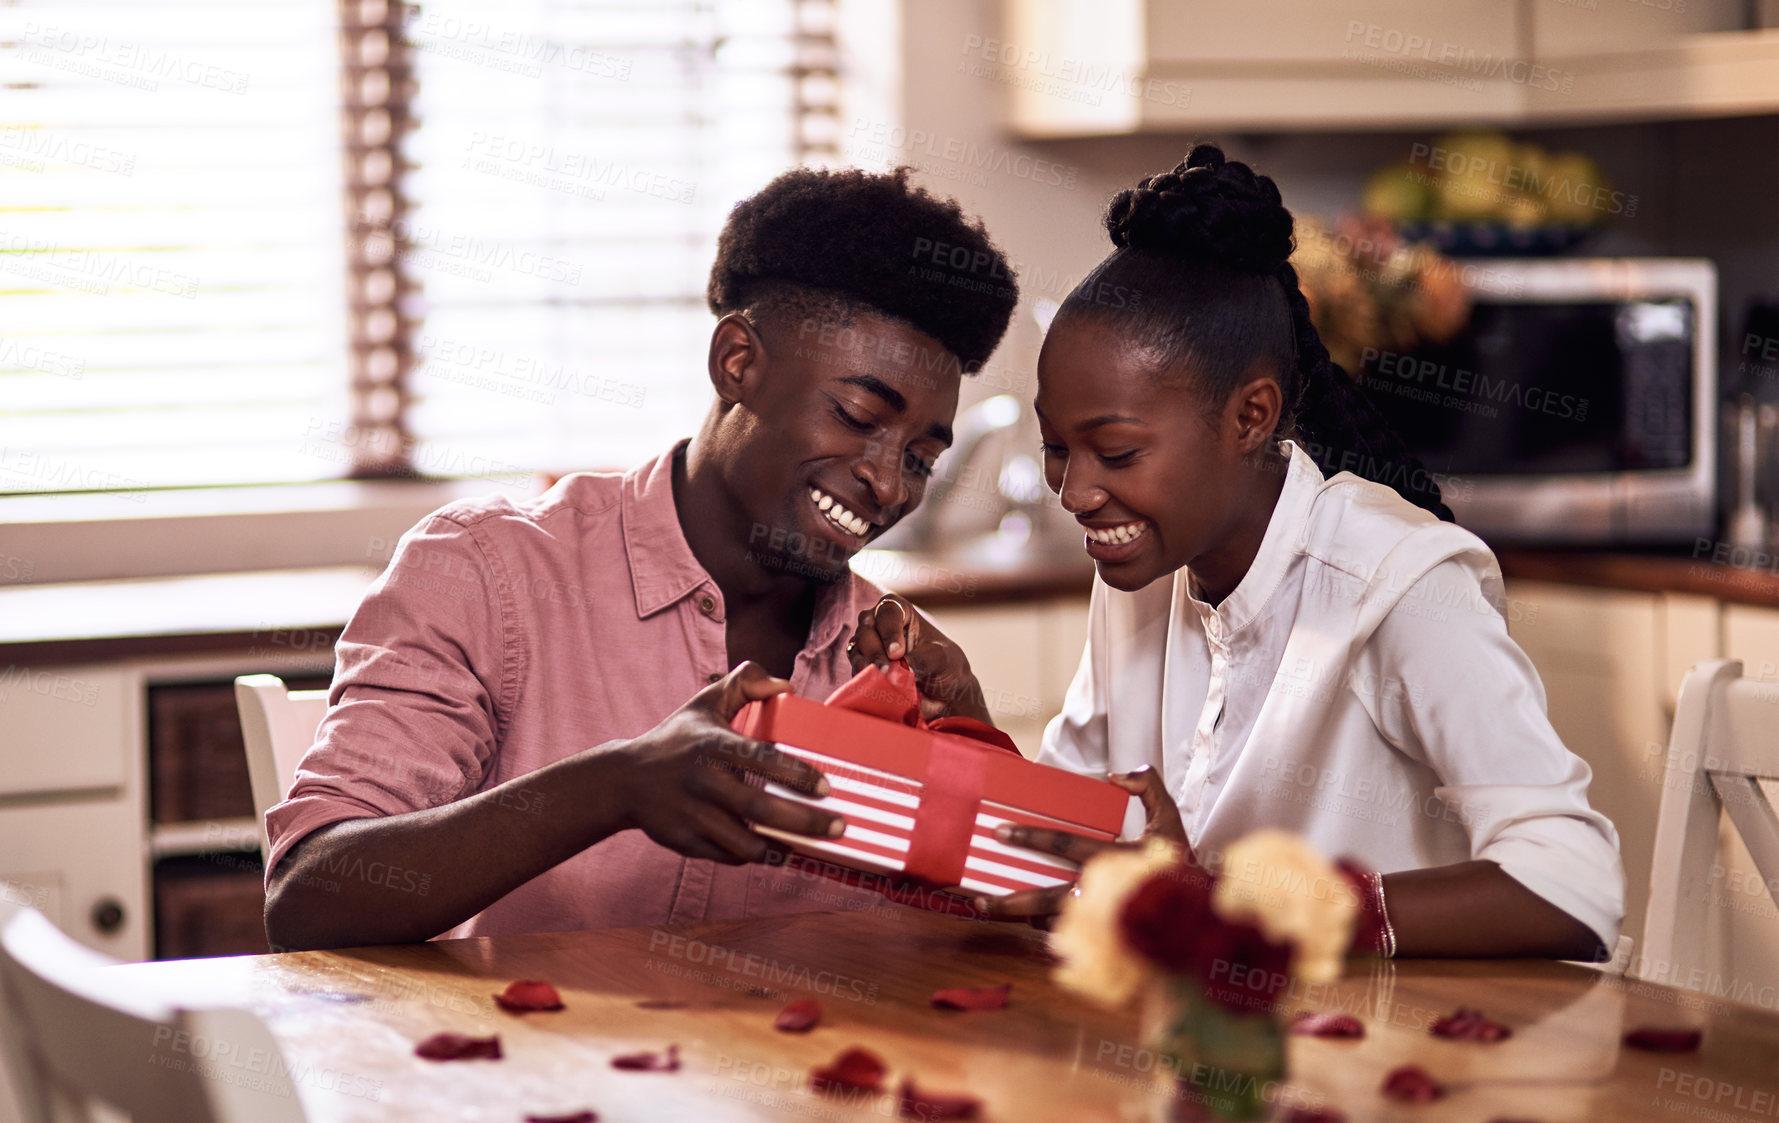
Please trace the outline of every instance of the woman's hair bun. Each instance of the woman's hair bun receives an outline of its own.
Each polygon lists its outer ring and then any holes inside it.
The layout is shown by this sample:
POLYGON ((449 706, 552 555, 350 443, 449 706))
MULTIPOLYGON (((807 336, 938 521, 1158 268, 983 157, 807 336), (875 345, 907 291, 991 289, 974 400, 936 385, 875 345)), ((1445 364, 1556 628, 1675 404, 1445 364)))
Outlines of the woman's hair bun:
POLYGON ((1240 161, 1227 161, 1220 147, 1200 143, 1171 171, 1150 177, 1114 197, 1104 221, 1114 246, 1217 262, 1239 273, 1270 276, 1288 261, 1293 247, 1293 221, 1274 182, 1240 161))

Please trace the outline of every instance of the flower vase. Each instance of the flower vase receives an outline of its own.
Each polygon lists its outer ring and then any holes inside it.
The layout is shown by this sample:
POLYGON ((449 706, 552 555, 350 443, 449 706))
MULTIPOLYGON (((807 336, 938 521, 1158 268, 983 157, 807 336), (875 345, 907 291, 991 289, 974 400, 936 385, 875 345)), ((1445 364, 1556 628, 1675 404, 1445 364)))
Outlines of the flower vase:
POLYGON ((1143 1034, 1161 1064, 1173 1073, 1178 1104, 1175 1119, 1251 1120, 1265 1116, 1286 1075, 1285 1032, 1278 1016, 1271 1009, 1239 1012, 1227 1008, 1208 998, 1195 978, 1170 975, 1146 994, 1143 1034))

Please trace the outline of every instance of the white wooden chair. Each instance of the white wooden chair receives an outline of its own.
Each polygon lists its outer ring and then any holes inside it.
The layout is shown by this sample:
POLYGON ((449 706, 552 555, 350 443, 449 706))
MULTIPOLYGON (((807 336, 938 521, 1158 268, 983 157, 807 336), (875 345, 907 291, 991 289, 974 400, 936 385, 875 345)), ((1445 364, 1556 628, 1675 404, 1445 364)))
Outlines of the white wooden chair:
POLYGON ((300 1123, 307 1119, 277 1042, 262 1020, 249 1010, 228 1007, 186 1008, 125 984, 106 969, 113 961, 71 940, 34 909, 0 899, 0 1045, 28 1123, 62 1123, 123 1116, 137 1123, 300 1123))
POLYGON ((1779 685, 1744 679, 1740 660, 1715 660, 1698 663, 1682 682, 1667 758, 1652 863, 1650 900, 1639 959, 1642 977, 1676 984, 1696 969, 1709 969, 1705 939, 1707 909, 1701 899, 1718 852, 1720 811, 1727 811, 1771 895, 1779 881, 1779 820, 1758 779, 1779 779, 1779 685))
POLYGON ((237 705, 241 722, 263 861, 269 861, 269 841, 265 824, 266 811, 283 799, 293 784, 296 767, 315 739, 316 732, 327 707, 327 690, 288 691, 280 678, 267 674, 240 676, 235 681, 237 705))

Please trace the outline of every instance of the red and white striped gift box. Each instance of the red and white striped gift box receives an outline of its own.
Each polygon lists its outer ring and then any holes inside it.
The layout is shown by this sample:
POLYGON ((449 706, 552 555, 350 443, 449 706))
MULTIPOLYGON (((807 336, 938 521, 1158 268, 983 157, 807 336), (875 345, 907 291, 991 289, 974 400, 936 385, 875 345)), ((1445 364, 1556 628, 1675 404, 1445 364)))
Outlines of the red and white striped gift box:
POLYGON ((770 783, 768 791, 839 814, 848 822, 845 833, 838 839, 816 839, 755 827, 799 852, 869 873, 910 876, 927 883, 972 894, 999 895, 1072 882, 1078 869, 1073 863, 995 841, 993 831, 1004 822, 1058 829, 1109 840, 1121 829, 1130 795, 1110 783, 1027 761, 1017 754, 951 734, 914 727, 789 695, 781 695, 748 705, 736 719, 736 729, 811 763, 827 777, 831 794, 816 800, 770 783), (942 818, 944 835, 916 840, 942 818), (948 817, 934 810, 948 805, 948 817))

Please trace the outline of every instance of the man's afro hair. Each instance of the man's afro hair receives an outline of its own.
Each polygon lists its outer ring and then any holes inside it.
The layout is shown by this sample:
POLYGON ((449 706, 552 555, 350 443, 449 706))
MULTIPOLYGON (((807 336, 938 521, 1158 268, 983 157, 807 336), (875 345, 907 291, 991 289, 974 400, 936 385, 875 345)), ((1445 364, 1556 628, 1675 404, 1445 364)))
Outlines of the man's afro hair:
POLYGON ((970 372, 980 369, 1004 335, 1017 301, 1017 284, 1006 258, 991 242, 981 223, 967 220, 954 200, 942 200, 909 183, 907 167, 880 174, 855 169, 787 171, 733 209, 722 231, 707 290, 708 307, 718 316, 746 309, 789 288, 835 296, 905 322, 938 341, 970 372))

